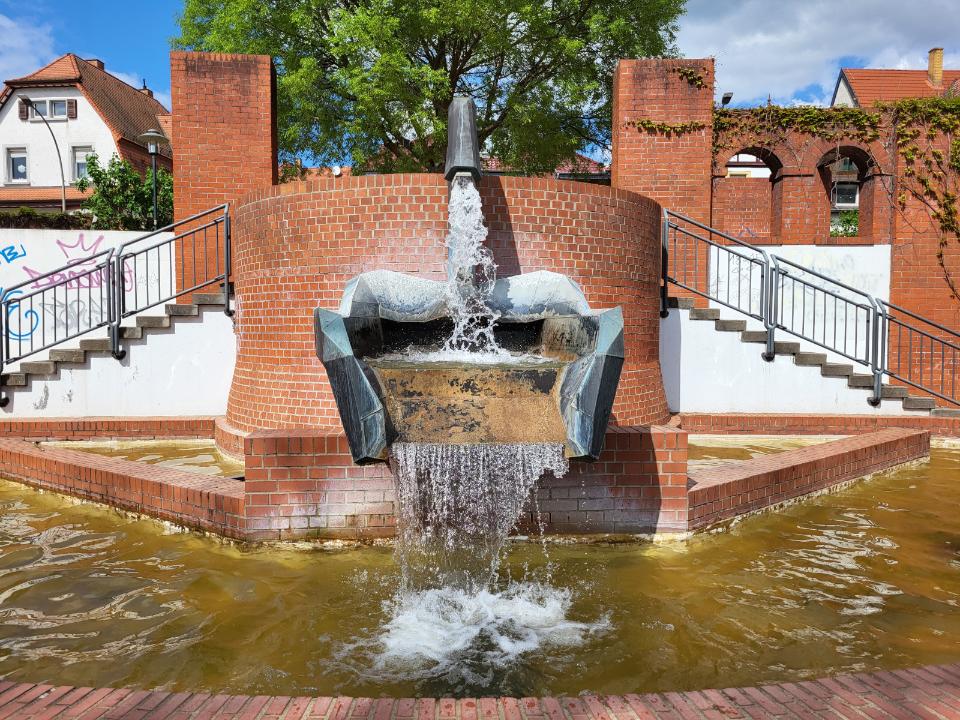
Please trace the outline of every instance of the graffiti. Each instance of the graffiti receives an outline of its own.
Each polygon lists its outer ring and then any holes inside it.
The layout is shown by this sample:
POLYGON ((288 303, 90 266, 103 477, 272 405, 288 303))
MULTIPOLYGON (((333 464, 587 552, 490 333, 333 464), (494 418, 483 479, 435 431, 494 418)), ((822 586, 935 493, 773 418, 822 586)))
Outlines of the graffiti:
POLYGON ((27 251, 21 243, 18 250, 15 244, 0 248, 0 256, 7 264, 11 264, 16 260, 27 256, 27 251))
MULTIPOLYGON (((70 243, 58 239, 56 243, 67 261, 68 266, 61 271, 44 276, 44 273, 24 265, 24 270, 30 278, 36 280, 30 287, 36 289, 56 286, 72 289, 98 289, 106 285, 109 279, 108 269, 103 263, 103 259, 94 257, 100 252, 100 247, 104 240, 103 234, 91 242, 86 241, 84 233, 79 233, 75 243, 70 243)), ((123 275, 124 290, 131 290, 135 281, 133 268, 129 265, 125 265, 123 275)))
MULTIPOLYGON (((29 339, 39 327, 41 319, 40 313, 33 309, 26 310, 21 313, 19 302, 10 302, 6 307, 5 323, 8 337, 14 340, 22 340, 29 339)), ((23 294, 21 290, 12 290, 5 292, 0 288, 0 299, 5 302, 11 298, 23 294)))
POLYGON ((108 320, 107 308, 95 300, 76 300, 64 303, 45 303, 42 307, 45 315, 51 319, 51 324, 61 336, 90 329, 108 320))

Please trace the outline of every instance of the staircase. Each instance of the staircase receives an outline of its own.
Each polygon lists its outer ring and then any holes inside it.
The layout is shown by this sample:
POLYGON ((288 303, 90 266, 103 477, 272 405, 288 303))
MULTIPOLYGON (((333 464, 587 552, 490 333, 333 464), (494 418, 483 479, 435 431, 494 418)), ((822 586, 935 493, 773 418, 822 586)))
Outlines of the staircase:
POLYGON ((666 318, 672 308, 687 311, 690 321, 711 322, 717 332, 737 334, 742 343, 759 345, 765 361, 788 356, 796 366, 819 368, 821 376, 864 394, 864 399, 875 407, 895 403, 905 412, 960 417, 960 334, 919 315, 678 214, 664 210, 662 233, 662 260, 661 315, 666 318), (669 297, 670 285, 685 291, 686 297, 669 297))
POLYGON ((9 404, 11 391, 28 388, 32 380, 56 375, 63 366, 85 365, 91 356, 110 355, 119 360, 125 356, 124 341, 135 340, 175 326, 179 319, 200 316, 202 308, 219 307, 231 317, 232 284, 230 280, 231 251, 228 206, 217 207, 129 241, 85 259, 81 270, 75 261, 8 289, 0 304, 0 408, 9 404), (162 307, 163 315, 155 313, 162 307))

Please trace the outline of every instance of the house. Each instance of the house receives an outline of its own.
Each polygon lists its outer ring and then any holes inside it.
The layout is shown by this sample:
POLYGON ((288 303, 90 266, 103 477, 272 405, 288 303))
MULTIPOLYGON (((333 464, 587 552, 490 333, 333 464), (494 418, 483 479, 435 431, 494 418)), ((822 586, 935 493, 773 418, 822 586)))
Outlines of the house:
POLYGON ((928 66, 926 70, 877 69, 863 68, 844 68, 840 70, 830 106, 841 106, 870 108, 875 102, 889 102, 907 98, 939 97, 960 94, 960 70, 943 70, 943 48, 932 48, 928 55, 928 66))
MULTIPOLYGON (((55 211, 61 208, 61 169, 58 165, 57 148, 60 152, 68 211, 77 209, 90 190, 83 194, 73 185, 86 174, 86 158, 93 153, 106 162, 115 153, 142 172, 150 167, 150 157, 139 136, 147 130, 166 126, 170 114, 147 87, 136 89, 107 72, 101 60, 81 58, 69 52, 28 76, 7 80, 0 93, 0 158, 3 164, 0 173, 0 210, 27 206, 38 210, 55 211)), ((169 171, 172 166, 171 147, 161 145, 157 164, 169 171)))

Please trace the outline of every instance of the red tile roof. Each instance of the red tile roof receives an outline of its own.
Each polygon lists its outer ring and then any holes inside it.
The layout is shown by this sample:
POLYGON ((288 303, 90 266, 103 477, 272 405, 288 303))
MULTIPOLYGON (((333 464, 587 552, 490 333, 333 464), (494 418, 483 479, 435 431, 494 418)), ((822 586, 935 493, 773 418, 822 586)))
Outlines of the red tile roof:
MULTIPOLYGON (((129 85, 102 69, 98 65, 69 53, 31 74, 20 78, 7 80, 4 90, 0 95, 0 109, 9 98, 14 89, 36 87, 53 87, 74 86, 81 90, 111 130, 119 147, 121 138, 142 146, 138 138, 140 134, 158 125, 157 115, 168 115, 169 111, 153 97, 129 85)), ((169 147, 161 146, 161 154, 169 158, 171 154, 169 147)))
POLYGON ((960 70, 944 70, 941 87, 935 87, 929 82, 927 70, 866 69, 845 68, 840 71, 846 80, 860 107, 869 107, 878 101, 893 101, 906 98, 937 97, 945 94, 946 90, 960 79, 960 70))
MULTIPOLYGON (((18 187, 0 187, 0 204, 19 203, 27 204, 31 202, 54 201, 61 201, 61 186, 45 186, 41 187, 25 185, 18 187)), ((66 191, 66 197, 68 201, 79 201, 87 198, 94 192, 92 187, 83 192, 72 186, 67 186, 66 191)))

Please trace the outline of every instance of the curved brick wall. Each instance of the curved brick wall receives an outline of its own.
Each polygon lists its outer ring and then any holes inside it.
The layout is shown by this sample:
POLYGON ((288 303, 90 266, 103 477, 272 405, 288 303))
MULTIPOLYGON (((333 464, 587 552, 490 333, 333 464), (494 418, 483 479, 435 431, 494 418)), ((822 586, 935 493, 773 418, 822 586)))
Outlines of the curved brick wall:
MULTIPOLYGON (((227 409, 227 422, 239 431, 293 427, 340 428, 339 418, 324 370, 315 354, 312 314, 315 307, 337 308, 346 282, 361 272, 381 268, 443 279, 448 187, 439 174, 370 176, 281 185, 249 196, 233 209, 234 276, 237 296, 238 357, 227 409)), ((490 245, 502 276, 544 269, 564 273, 579 283, 593 308, 623 306, 626 329, 626 361, 614 410, 614 421, 624 426, 667 421, 668 413, 658 360, 658 295, 660 206, 650 199, 625 191, 567 181, 526 178, 486 177, 481 184, 490 245)))

